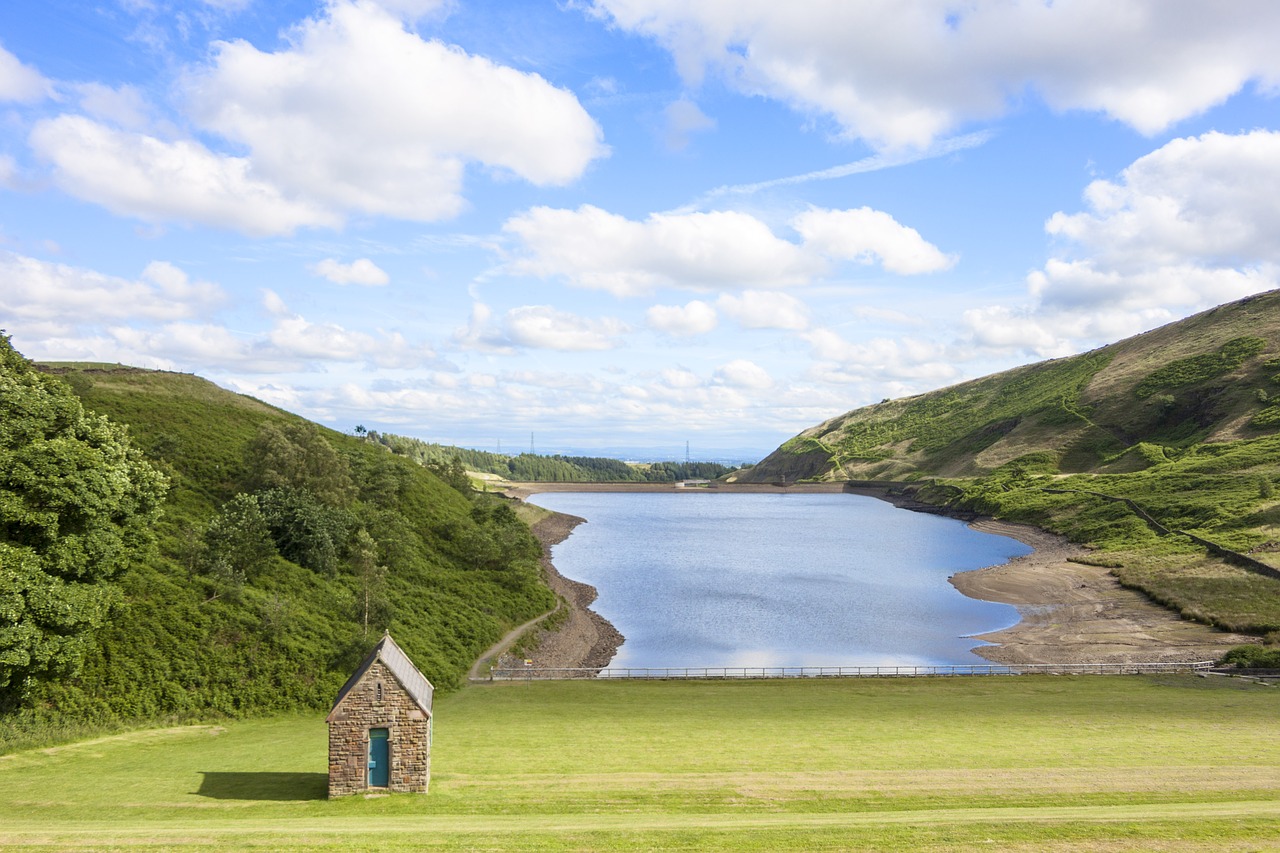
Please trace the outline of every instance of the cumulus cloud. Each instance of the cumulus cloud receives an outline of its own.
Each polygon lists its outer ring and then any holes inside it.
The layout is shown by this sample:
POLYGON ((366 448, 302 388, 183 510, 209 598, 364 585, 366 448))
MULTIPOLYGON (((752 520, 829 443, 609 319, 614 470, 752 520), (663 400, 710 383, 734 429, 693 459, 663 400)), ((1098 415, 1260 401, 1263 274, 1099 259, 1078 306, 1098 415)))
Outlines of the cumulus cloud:
POLYGON ((508 311, 498 319, 489 306, 476 301, 467 327, 456 331, 452 342, 461 349, 485 351, 509 356, 519 347, 571 352, 608 350, 620 346, 623 336, 631 331, 630 326, 615 318, 587 318, 545 305, 519 307, 508 311))
POLYGON ((74 266, 49 262, 12 253, 0 253, 0 278, 5 282, 0 291, 0 313, 20 320, 53 322, 70 327, 120 319, 139 318, 156 322, 199 316, 222 304, 227 296, 217 284, 192 280, 181 269, 167 262, 153 262, 147 265, 137 279, 125 279, 74 266))
POLYGON ((49 97, 53 94, 53 85, 34 69, 24 64, 12 54, 0 46, 0 101, 9 101, 28 103, 39 101, 49 97))
POLYGON ((422 3, 329 2, 323 16, 298 25, 287 49, 268 54, 243 41, 218 43, 212 66, 189 77, 186 88, 196 118, 206 128, 248 149, 255 169, 287 193, 316 201, 331 209, 428 221, 454 216, 462 207, 461 185, 468 162, 515 175, 537 185, 563 185, 579 177, 590 161, 605 154, 600 129, 570 92, 555 87, 536 74, 520 72, 406 30, 401 20, 383 7, 425 7, 422 3))
POLYGON ((82 116, 66 115, 36 123, 29 138, 35 152, 53 165, 56 183, 71 195, 102 205, 112 212, 154 222, 181 220, 234 229, 258 236, 291 232, 301 226, 336 226, 342 223, 339 216, 313 203, 287 198, 275 185, 258 177, 249 158, 222 156, 193 141, 168 142, 145 134, 118 130, 82 116))
POLYGON ((1027 277, 1030 304, 1019 311, 1000 307, 974 308, 963 317, 975 344, 995 348, 1014 348, 1047 357, 1122 338, 1221 303, 1280 286, 1280 249, 1273 237, 1280 227, 1280 132, 1258 131, 1235 135, 1212 132, 1198 137, 1177 139, 1136 160, 1114 180, 1095 181, 1084 190, 1085 212, 1053 214, 1045 229, 1056 240, 1055 255, 1027 277))
POLYGON ((708 333, 716 327, 718 320, 718 315, 712 306, 700 300, 694 300, 683 306, 654 305, 646 313, 646 322, 652 328, 665 334, 680 337, 688 337, 708 333))
POLYGON ((721 384, 736 388, 760 390, 773 387, 774 381, 767 371, 750 360, 742 359, 736 359, 727 363, 716 370, 714 376, 716 381, 721 384))
POLYGON ((344 264, 330 257, 308 267, 313 273, 334 283, 342 285, 353 284, 368 286, 379 286, 387 284, 390 280, 388 274, 367 258, 359 259, 349 264, 344 264))
POLYGON ((804 303, 791 295, 779 292, 748 290, 739 295, 725 294, 719 297, 716 306, 746 329, 761 329, 803 330, 809 326, 808 309, 804 303))
POLYGON ((142 130, 150 123, 150 108, 141 94, 134 86, 125 85, 117 88, 94 82, 78 84, 74 87, 80 99, 80 109, 88 115, 114 124, 118 127, 135 130, 142 130))
POLYGON ((820 270, 821 265, 803 255, 798 246, 775 236, 765 223, 747 214, 731 212, 653 214, 641 223, 590 205, 573 210, 536 207, 507 221, 503 229, 519 238, 529 253, 511 263, 513 271, 547 277, 562 276, 579 286, 605 290, 620 296, 640 295, 665 286, 703 287, 763 283, 776 286, 801 283, 820 270))
POLYGON ((562 351, 588 351, 612 349, 621 343, 620 337, 629 330, 625 323, 613 318, 587 318, 544 306, 525 306, 508 311, 504 319, 504 326, 508 339, 519 346, 562 351))
MULTIPOLYGON (((421 0, 331 0, 320 15, 295 27, 284 49, 267 53, 244 41, 218 42, 208 66, 186 72, 179 87, 182 106, 205 134, 200 141, 144 132, 150 112, 135 89, 90 83, 76 86, 84 115, 67 114, 36 123, 29 140, 35 152, 52 165, 55 182, 66 192, 116 212, 154 222, 177 220, 234 229, 254 236, 288 234, 301 227, 338 227, 352 214, 434 222, 462 211, 464 175, 470 165, 542 186, 563 185, 577 179, 592 160, 607 154, 600 129, 573 95, 535 74, 518 71, 411 32, 403 24, 442 5, 421 0)), ((0 97, 33 99, 39 96, 41 80, 0 50, 0 97)))
POLYGON ((619 296, 641 295, 661 287, 712 288, 776 288, 806 283, 827 271, 831 260, 878 262, 891 272, 912 274, 945 269, 954 262, 910 229, 897 223, 890 215, 865 208, 845 212, 813 208, 791 221, 804 240, 799 244, 777 236, 764 221, 744 212, 725 211, 652 214, 640 222, 589 205, 573 210, 538 207, 507 220, 503 230, 521 240, 525 252, 510 262, 510 271, 544 277, 561 277, 578 286, 609 291, 619 296))
POLYGON ((1128 166, 1116 181, 1098 180, 1088 186, 1084 195, 1089 211, 1073 214, 1058 212, 1046 224, 1047 233, 1072 242, 1102 263, 1122 270, 1190 261, 1217 266, 1265 261, 1280 262, 1280 243, 1275 238, 1280 228, 1280 132, 1259 130, 1239 135, 1210 132, 1198 137, 1176 139, 1128 166))
POLYGON ((904 275, 934 272, 947 269, 954 265, 956 257, 946 255, 922 238, 916 230, 902 225, 887 213, 864 207, 850 210, 831 210, 811 209, 793 220, 793 225, 808 245, 829 256, 866 264, 878 262, 888 271, 904 275))
POLYGON ((1030 90, 1056 110, 1095 110, 1150 134, 1222 102, 1251 82, 1273 89, 1280 85, 1280 53, 1274 49, 1274 33, 1280 30, 1280 7, 1268 0, 1249 0, 1224 6, 1191 0, 1126 0, 1066 3, 1032 2, 958 4, 941 0, 902 4, 809 0, 793 2, 690 3, 679 0, 593 0, 592 11, 624 30, 648 36, 671 52, 684 78, 695 83, 710 69, 745 93, 765 95, 786 102, 798 111, 829 116, 847 136, 864 138, 881 147, 921 147, 967 121, 1000 116, 1020 93, 1030 90))
POLYGON ((800 336, 810 345, 815 361, 814 374, 828 382, 845 383, 872 380, 882 382, 893 379, 916 383, 939 384, 958 378, 959 372, 954 360, 943 343, 915 338, 875 338, 865 341, 849 341, 832 329, 821 327, 805 332, 800 336))

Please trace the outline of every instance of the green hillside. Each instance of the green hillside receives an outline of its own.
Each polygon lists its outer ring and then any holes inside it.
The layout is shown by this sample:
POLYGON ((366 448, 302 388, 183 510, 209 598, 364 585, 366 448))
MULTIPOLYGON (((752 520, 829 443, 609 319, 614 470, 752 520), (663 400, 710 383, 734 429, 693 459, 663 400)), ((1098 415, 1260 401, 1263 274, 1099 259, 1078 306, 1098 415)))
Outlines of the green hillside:
POLYGON ((1241 300, 1088 353, 1026 366, 928 393, 853 410, 799 434, 738 479, 744 482, 794 482, 798 480, 863 480, 893 484, 922 502, 1032 523, 1099 549, 1098 560, 1125 581, 1191 617, 1239 630, 1263 633, 1280 631, 1280 575, 1265 568, 1280 568, 1280 500, 1274 493, 1280 474, 1280 290, 1241 300), (1246 555, 1225 561, 1181 531, 1246 555))
POLYGON ((45 721, 120 720, 326 707, 355 664, 388 626, 429 679, 446 690, 459 685, 469 664, 505 630, 553 607, 554 597, 541 581, 536 540, 503 499, 477 493, 375 443, 341 434, 190 375, 103 365, 42 365, 53 392, 69 384, 86 408, 127 426, 128 441, 168 480, 167 494, 152 529, 154 544, 124 569, 103 581, 113 603, 109 617, 91 631, 90 650, 72 671, 40 671, 0 688, 0 707, 14 726, 45 721))

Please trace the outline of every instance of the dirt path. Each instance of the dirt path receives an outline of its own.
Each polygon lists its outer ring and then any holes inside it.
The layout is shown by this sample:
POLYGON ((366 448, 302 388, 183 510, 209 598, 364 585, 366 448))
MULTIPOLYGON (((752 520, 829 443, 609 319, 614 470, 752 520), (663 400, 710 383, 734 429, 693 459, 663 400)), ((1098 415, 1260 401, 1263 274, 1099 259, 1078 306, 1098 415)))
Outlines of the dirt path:
MULTIPOLYGON (((563 577, 551 562, 551 548, 568 537, 576 526, 585 522, 583 518, 559 513, 553 513, 532 526, 532 530, 543 546, 542 567, 549 587, 566 602, 569 611, 554 631, 540 630, 535 638, 527 658, 537 667, 564 668, 603 668, 610 662, 624 639, 613 625, 589 607, 598 595, 595 587, 563 577)), ((524 659, 504 654, 498 658, 497 667, 502 668, 522 667, 524 659)))
POLYGON ((1123 588, 1107 569, 1069 561, 1088 552, 1062 538, 1030 526, 983 519, 970 525, 976 529, 1017 538, 1037 550, 1004 564, 955 575, 950 582, 964 594, 974 598, 1016 605, 1022 620, 1010 628, 981 635, 976 638, 995 644, 974 650, 984 657, 997 663, 1085 663, 1213 660, 1235 645, 1256 642, 1258 638, 1224 632, 1187 620, 1134 591, 1123 588))
POLYGON ((556 607, 534 618, 511 630, 496 643, 483 653, 472 665, 468 672, 468 681, 485 680, 481 670, 494 658, 505 651, 518 640, 520 636, 537 624, 560 610, 564 606, 562 602, 558 602, 556 607))

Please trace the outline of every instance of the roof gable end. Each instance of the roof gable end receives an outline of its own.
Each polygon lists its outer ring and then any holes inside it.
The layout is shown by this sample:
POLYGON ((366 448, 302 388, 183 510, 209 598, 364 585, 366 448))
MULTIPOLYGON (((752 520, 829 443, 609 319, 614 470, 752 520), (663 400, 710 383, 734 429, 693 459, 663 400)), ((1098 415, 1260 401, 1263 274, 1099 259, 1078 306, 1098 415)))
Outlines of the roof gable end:
POLYGON ((416 668, 408 657, 394 641, 388 632, 365 658, 339 691, 326 721, 332 722, 337 711, 345 698, 360 682, 375 662, 380 660, 391 673, 413 702, 430 718, 432 711, 433 687, 427 678, 416 668))

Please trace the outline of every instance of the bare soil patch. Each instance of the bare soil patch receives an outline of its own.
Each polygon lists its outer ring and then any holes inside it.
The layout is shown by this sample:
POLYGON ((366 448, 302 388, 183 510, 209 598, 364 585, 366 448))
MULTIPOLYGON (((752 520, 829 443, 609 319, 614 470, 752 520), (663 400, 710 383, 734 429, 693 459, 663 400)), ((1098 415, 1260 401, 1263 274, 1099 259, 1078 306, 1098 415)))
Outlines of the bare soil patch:
POLYGON ((1074 562, 1068 558, 1085 556, 1089 551, 1056 535, 1025 525, 987 519, 971 522, 972 528, 1015 538, 1037 549, 1033 553, 1002 564, 956 575, 950 581, 959 591, 973 598, 1016 605, 1022 620, 1010 628, 981 635, 976 638, 998 645, 975 648, 977 653, 994 662, 1008 664, 1061 664, 1215 660, 1233 646, 1257 642, 1256 637, 1225 632, 1186 619, 1132 590, 1124 589, 1108 569, 1074 562))

